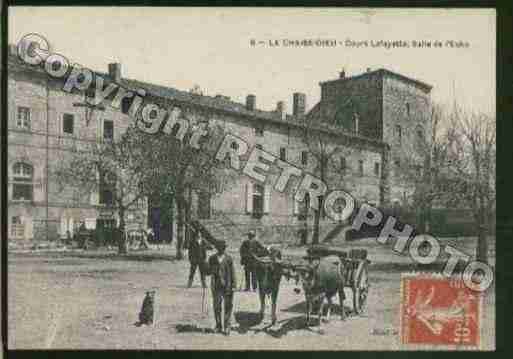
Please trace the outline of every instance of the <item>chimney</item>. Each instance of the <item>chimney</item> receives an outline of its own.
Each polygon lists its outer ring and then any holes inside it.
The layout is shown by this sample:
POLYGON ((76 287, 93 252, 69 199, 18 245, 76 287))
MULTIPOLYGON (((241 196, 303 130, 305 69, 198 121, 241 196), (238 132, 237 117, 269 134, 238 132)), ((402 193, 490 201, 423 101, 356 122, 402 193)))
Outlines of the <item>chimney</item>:
POLYGON ((339 74, 339 78, 341 79, 345 78, 345 70, 343 69, 339 74))
POLYGON ((256 96, 252 94, 248 95, 247 94, 246 101, 246 109, 250 111, 254 111, 256 106, 256 96))
POLYGON ((109 64, 108 65, 108 70, 110 78, 116 82, 119 83, 121 79, 121 64, 119 63, 111 63, 109 64))
POLYGON ((8 55, 12 55, 17 56, 18 54, 18 52, 17 45, 13 44, 9 44, 8 47, 8 55))
POLYGON ((286 119, 285 104, 283 101, 279 101, 277 104, 276 111, 279 115, 280 119, 284 120, 286 119))
POLYGON ((293 116, 297 116, 299 117, 304 115, 305 114, 306 104, 306 95, 303 93, 294 93, 293 96, 293 116))

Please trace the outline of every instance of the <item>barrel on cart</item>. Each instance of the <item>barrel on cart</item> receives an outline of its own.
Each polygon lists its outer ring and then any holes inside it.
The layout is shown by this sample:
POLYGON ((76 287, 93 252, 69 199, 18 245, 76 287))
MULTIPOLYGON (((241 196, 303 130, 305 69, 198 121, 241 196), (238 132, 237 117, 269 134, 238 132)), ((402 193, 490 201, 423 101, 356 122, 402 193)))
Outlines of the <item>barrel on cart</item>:
POLYGON ((345 251, 339 248, 321 245, 313 245, 306 250, 309 257, 316 257, 321 258, 331 255, 335 255, 339 257, 345 265, 346 270, 344 274, 346 286, 352 289, 353 295, 353 308, 356 314, 361 314, 364 312, 367 300, 369 289, 368 266, 371 262, 367 258, 367 250, 363 249, 350 249, 349 251, 345 251))

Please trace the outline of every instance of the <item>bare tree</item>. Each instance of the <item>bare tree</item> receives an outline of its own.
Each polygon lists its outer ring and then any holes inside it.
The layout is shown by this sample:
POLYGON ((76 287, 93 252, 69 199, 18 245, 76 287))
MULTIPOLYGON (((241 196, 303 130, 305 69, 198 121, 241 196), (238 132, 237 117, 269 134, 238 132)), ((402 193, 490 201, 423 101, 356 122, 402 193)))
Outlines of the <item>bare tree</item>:
POLYGON ((80 189, 83 193, 90 193, 93 198, 105 200, 100 204, 106 208, 117 212, 119 220, 118 250, 119 254, 126 254, 128 249, 125 238, 125 219, 127 212, 140 206, 143 199, 141 167, 137 161, 139 149, 136 145, 135 138, 132 134, 134 129, 130 129, 118 140, 90 143, 74 151, 69 160, 58 162, 52 174, 61 187, 69 186, 80 189))
MULTIPOLYGON (((351 173, 345 163, 345 159, 353 153, 355 148, 348 146, 343 146, 347 143, 343 138, 339 138, 338 143, 335 143, 326 130, 335 129, 324 123, 320 125, 318 121, 312 119, 303 119, 303 134, 302 138, 307 147, 309 154, 314 158, 313 174, 317 176, 322 181, 328 185, 332 184, 336 182, 339 187, 344 183, 351 183, 343 180, 351 173)), ((318 197, 318 209, 314 211, 314 229, 312 237, 312 244, 319 244, 320 222, 324 215, 323 206, 324 208, 324 196, 318 197)), ((335 128, 339 131, 341 129, 335 128)))
POLYGON ((150 134, 140 133, 139 138, 141 142, 140 146, 143 150, 140 154, 140 160, 144 167, 143 171, 143 182, 147 195, 171 194, 175 200, 177 216, 176 257, 181 260, 186 230, 186 223, 191 221, 191 211, 193 192, 211 195, 224 191, 231 178, 228 171, 224 169, 222 164, 214 160, 215 152, 223 139, 224 129, 210 120, 210 116, 199 114, 190 109, 183 109, 180 116, 184 122, 158 134, 150 134), (206 131, 197 146, 193 137, 193 133, 201 129, 206 131))
POLYGON ((455 203, 471 208, 474 217, 478 239, 476 256, 479 261, 487 262, 488 247, 487 236, 492 228, 495 209, 496 193, 495 189, 496 179, 496 122, 495 117, 482 113, 464 111, 461 107, 454 106, 450 123, 450 129, 451 143, 449 148, 451 157, 450 176, 456 180, 452 182, 459 187, 451 189, 451 200, 455 203))
POLYGON ((400 160, 401 166, 399 176, 411 189, 410 196, 412 207, 416 213, 418 221, 418 229, 423 232, 430 232, 431 212, 434 203, 442 201, 447 197, 447 169, 450 160, 449 150, 453 136, 448 125, 450 116, 446 108, 436 104, 431 107, 431 111, 425 127, 419 128, 413 135, 413 141, 407 141, 400 160))
POLYGON ((495 179, 496 139, 495 118, 486 114, 466 111, 456 104, 450 109, 433 106, 430 122, 431 137, 425 141, 416 141, 415 148, 404 151, 405 155, 400 161, 404 164, 401 169, 401 175, 412 187, 413 207, 418 210, 420 220, 419 227, 420 231, 429 231, 430 211, 435 202, 448 208, 472 209, 478 239, 477 258, 482 261, 487 261, 487 236, 492 226, 495 207, 495 179))

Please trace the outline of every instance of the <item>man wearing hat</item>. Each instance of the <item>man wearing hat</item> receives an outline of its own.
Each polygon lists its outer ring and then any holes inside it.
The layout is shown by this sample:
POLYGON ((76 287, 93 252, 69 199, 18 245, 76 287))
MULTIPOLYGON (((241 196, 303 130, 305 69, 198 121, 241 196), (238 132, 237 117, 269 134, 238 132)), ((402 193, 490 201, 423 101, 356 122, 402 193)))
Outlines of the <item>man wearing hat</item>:
POLYGON ((188 283, 188 287, 189 289, 192 285, 195 273, 197 268, 199 269, 201 279, 202 287, 206 288, 204 268, 207 257, 207 249, 211 249, 207 243, 203 240, 199 231, 193 228, 192 231, 192 236, 191 240, 189 244, 188 254, 190 263, 190 269, 188 283))
POLYGON ((236 275, 233 261, 230 255, 225 253, 226 245, 226 241, 222 240, 216 245, 217 253, 209 257, 208 264, 208 269, 207 273, 211 276, 211 285, 213 300, 213 306, 216 324, 216 332, 222 332, 226 335, 230 335, 230 323, 232 314, 234 291, 236 288, 236 275), (223 329, 222 320, 221 316, 222 312, 222 305, 224 305, 224 332, 223 329))
POLYGON ((256 240, 256 235, 254 230, 247 232, 247 238, 243 240, 240 250, 241 264, 244 268, 245 276, 245 291, 250 291, 251 289, 256 292, 257 286, 257 282, 256 271, 254 259, 251 254, 257 254, 255 250, 259 243, 256 240))

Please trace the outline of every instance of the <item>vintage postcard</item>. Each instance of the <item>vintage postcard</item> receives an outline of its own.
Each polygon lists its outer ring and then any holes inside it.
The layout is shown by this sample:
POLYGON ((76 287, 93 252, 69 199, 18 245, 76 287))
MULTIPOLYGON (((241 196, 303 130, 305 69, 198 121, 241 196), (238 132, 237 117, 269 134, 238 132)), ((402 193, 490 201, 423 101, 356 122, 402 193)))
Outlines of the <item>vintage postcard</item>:
POLYGON ((7 343, 9 349, 272 350, 495 350, 496 12, 492 9, 311 8, 35 7, 8 7, 7 95, 7 242, 8 250, 7 343))

